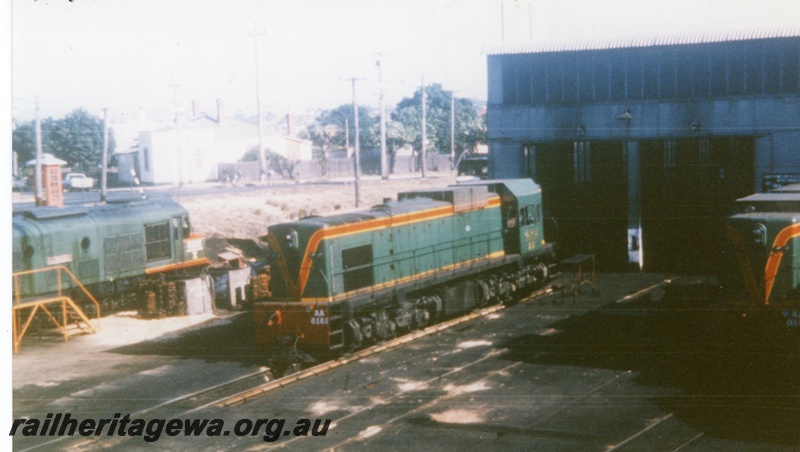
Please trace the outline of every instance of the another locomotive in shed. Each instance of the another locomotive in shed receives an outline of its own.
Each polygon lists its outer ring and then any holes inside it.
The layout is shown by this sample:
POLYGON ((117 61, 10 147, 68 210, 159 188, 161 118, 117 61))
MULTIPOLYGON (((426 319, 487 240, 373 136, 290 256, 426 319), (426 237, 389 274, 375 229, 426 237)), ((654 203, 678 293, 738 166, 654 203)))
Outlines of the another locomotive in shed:
POLYGON ((768 335, 779 340, 788 336, 796 338, 800 336, 800 190, 781 189, 768 193, 759 193, 738 200, 741 212, 727 218, 724 226, 723 267, 721 276, 725 305, 724 311, 743 321, 746 329, 758 335, 759 341, 764 341, 768 335))
MULTIPOLYGON (((87 207, 35 207, 13 212, 12 221, 13 245, 12 254, 12 267, 15 277, 13 290, 15 299, 42 297, 59 291, 59 285, 66 284, 57 272, 39 270, 61 266, 65 267, 108 309, 115 309, 137 302, 140 313, 155 315, 170 315, 185 310, 185 291, 195 291, 206 297, 211 297, 210 280, 203 271, 210 263, 206 256, 203 236, 192 232, 188 212, 181 206, 167 197, 114 202, 87 207), (183 283, 184 295, 174 286, 183 283)), ((71 294, 80 304, 83 292, 72 286, 71 294)))
POLYGON ((273 256, 271 261, 273 301, 254 303, 254 315, 258 343, 267 346, 292 346, 318 356, 335 355, 487 305, 512 301, 518 296, 544 284, 549 277, 554 247, 544 241, 540 189, 531 179, 513 180, 487 180, 439 189, 399 193, 397 201, 388 200, 368 210, 322 217, 312 217, 269 227, 267 238, 273 256))

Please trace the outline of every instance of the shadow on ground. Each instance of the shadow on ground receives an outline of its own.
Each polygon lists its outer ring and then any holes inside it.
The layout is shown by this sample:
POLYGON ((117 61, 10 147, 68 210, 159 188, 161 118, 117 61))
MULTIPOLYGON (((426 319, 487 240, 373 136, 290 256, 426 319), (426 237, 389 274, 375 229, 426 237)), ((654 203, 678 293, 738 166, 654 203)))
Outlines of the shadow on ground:
POLYGON ((266 355, 262 347, 257 347, 254 340, 255 334, 251 314, 246 312, 223 319, 215 319, 208 321, 216 323, 208 326, 202 324, 193 326, 183 331, 176 331, 155 339, 111 349, 111 353, 135 355, 154 355, 169 356, 210 361, 224 361, 239 362, 246 365, 261 365, 266 363, 266 355))
POLYGON ((502 345, 511 351, 503 358, 541 365, 577 366, 635 371, 638 375, 635 381, 642 385, 679 388, 682 395, 655 398, 653 402, 674 413, 677 418, 706 434, 737 441, 748 441, 779 445, 800 445, 800 353, 795 345, 779 346, 751 334, 745 339, 734 324, 712 321, 714 306, 694 292, 684 290, 672 294, 658 303, 647 299, 636 303, 607 305, 584 315, 562 320, 553 325, 556 334, 519 336, 502 345))

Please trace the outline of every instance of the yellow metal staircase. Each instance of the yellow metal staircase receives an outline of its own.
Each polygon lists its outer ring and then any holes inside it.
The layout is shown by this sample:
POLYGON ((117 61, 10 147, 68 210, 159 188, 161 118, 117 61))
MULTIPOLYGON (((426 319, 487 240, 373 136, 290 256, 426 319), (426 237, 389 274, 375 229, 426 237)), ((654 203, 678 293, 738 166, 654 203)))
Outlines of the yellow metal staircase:
POLYGON ((75 329, 71 329, 70 325, 75 325, 78 332, 93 333, 97 331, 88 317, 73 299, 64 293, 64 282, 72 281, 86 296, 95 306, 97 321, 100 317, 100 306, 95 298, 65 266, 56 266, 42 269, 13 273, 13 294, 12 317, 13 352, 18 354, 21 341, 31 325, 37 313, 42 312, 53 322, 60 331, 65 342, 75 329), (21 297, 21 279, 35 274, 46 274, 55 272, 57 280, 57 291, 47 296, 33 297, 21 297))

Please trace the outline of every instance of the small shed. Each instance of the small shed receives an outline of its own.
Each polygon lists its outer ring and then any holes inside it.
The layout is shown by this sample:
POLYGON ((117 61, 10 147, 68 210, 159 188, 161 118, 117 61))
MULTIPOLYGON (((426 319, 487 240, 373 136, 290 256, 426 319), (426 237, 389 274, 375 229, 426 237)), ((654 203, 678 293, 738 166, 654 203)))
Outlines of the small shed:
MULTIPOLYGON (((45 192, 45 199, 36 199, 36 206, 61 207, 64 205, 61 169, 67 162, 63 160, 59 159, 48 153, 43 153, 41 157, 41 162, 42 186, 45 192)), ((37 158, 26 162, 26 166, 31 166, 35 167, 37 164, 37 158)))

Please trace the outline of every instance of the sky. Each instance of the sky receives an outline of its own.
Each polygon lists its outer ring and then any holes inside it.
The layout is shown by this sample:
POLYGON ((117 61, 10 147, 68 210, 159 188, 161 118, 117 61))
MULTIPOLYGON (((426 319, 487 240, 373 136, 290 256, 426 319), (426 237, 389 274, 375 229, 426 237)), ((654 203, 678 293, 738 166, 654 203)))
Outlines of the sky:
POLYGON ((800 2, 789 0, 638 0, 116 0, 11 0, 12 116, 21 121, 33 119, 37 98, 43 116, 60 117, 79 107, 98 115, 106 107, 113 121, 135 120, 141 110, 151 119, 173 115, 177 103, 180 114, 190 114, 192 100, 203 110, 214 113, 217 99, 223 99, 225 114, 256 114, 256 39, 261 104, 264 111, 276 114, 333 108, 352 101, 352 78, 357 78, 356 95, 359 105, 377 106, 380 89, 377 61, 380 57, 386 105, 393 105, 412 94, 423 83, 440 83, 445 90, 454 90, 457 97, 486 99, 487 84, 485 47, 493 44, 531 39, 540 41, 586 39, 706 30, 791 25, 800 21, 800 2))

